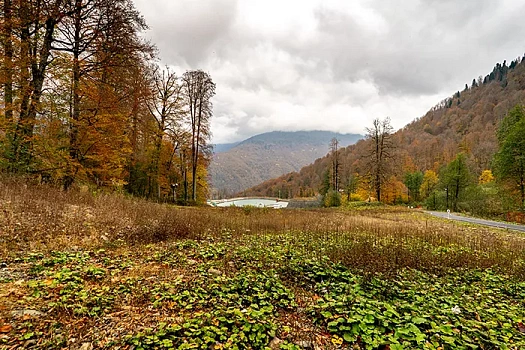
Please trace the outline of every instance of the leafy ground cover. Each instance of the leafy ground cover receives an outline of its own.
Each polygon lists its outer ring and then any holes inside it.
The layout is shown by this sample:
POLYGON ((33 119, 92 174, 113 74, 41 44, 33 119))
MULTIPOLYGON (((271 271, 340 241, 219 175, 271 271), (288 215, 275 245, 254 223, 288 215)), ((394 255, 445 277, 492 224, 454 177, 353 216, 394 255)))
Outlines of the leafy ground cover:
POLYGON ((0 230, 0 348, 99 349, 309 349, 525 349, 525 310, 524 237, 520 234, 446 222, 409 210, 382 208, 346 212, 334 210, 282 211, 204 208, 186 209, 168 207, 122 198, 106 197, 100 198, 51 194, 40 188, 25 196, 26 189, 12 185, 1 192, 0 230), (38 216, 56 219, 51 223, 34 220, 38 216))

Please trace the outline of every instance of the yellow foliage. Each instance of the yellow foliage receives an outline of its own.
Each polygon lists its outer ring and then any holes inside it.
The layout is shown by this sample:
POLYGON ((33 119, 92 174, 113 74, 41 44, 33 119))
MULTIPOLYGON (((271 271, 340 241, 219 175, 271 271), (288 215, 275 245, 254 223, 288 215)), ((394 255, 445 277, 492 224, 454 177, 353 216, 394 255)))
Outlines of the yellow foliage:
POLYGON ((394 176, 392 176, 385 184, 383 188, 382 201, 387 204, 395 204, 400 202, 404 202, 408 201, 408 192, 405 185, 394 176))
POLYGON ((480 176, 479 179, 479 184, 485 184, 493 182, 495 179, 493 175, 491 170, 484 170, 480 176))
POLYGON ((427 198, 433 191, 437 185, 439 181, 437 174, 432 170, 427 170, 424 175, 423 180, 423 182, 420 188, 420 193, 423 198, 427 198))

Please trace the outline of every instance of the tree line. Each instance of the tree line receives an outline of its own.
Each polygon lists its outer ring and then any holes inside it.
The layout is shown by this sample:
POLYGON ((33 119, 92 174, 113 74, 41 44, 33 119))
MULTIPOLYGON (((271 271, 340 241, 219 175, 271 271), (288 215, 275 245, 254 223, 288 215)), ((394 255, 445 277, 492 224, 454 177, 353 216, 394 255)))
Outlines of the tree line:
MULTIPOLYGON (((352 186, 340 190, 335 180, 338 176, 326 177, 320 192, 325 196, 324 204, 328 206, 339 206, 342 202, 341 193, 347 192, 349 202, 352 193, 358 194, 358 199, 374 200, 397 204, 403 203, 422 204, 431 209, 450 209, 454 211, 467 211, 482 215, 494 216, 504 211, 516 209, 525 211, 525 106, 517 105, 509 111, 500 124, 497 133, 499 147, 493 158, 491 169, 485 169, 479 175, 474 172, 467 153, 461 151, 449 162, 440 167, 438 173, 431 169, 417 170, 413 164, 403 164, 395 153, 396 145, 393 141, 393 129, 390 124, 390 119, 374 119, 372 128, 367 128, 368 153, 362 155, 364 166, 360 167, 361 171, 349 176, 352 186)), ((338 155, 333 149, 329 156, 332 160, 332 166, 326 170, 326 174, 337 174, 337 168, 333 166, 334 162, 339 163, 338 155)))
POLYGON ((207 193, 207 168, 210 156, 210 119, 213 114, 212 99, 215 93, 215 85, 210 75, 200 70, 188 71, 180 75, 158 64, 156 47, 139 35, 148 27, 131 0, 1 0, 0 52, 0 171, 35 176, 44 181, 59 184, 66 189, 76 185, 125 190, 133 194, 158 199, 170 198, 185 201, 204 201, 207 193))

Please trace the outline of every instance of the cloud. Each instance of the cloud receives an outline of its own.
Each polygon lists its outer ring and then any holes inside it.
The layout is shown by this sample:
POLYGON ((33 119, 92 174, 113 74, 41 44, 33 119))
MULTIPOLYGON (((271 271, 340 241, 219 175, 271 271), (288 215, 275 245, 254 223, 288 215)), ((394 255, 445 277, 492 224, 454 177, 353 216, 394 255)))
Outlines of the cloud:
POLYGON ((374 118, 390 116, 395 127, 399 128, 421 115, 438 102, 482 74, 487 74, 495 63, 513 59, 525 51, 522 39, 525 35, 520 13, 525 12, 525 5, 516 0, 483 0, 458 2, 454 0, 408 0, 404 2, 323 0, 284 1, 280 0, 181 0, 174 2, 167 0, 135 0, 136 5, 143 13, 151 28, 148 35, 158 46, 164 63, 183 69, 203 69, 209 72, 217 85, 212 129, 214 142, 236 141, 265 131, 320 129, 347 132, 362 132, 374 118))

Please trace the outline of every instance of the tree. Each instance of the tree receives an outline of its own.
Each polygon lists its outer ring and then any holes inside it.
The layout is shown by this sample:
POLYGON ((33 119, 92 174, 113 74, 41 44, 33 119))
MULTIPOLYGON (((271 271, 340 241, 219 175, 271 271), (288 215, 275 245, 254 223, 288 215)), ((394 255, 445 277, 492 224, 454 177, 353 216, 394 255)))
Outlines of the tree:
MULTIPOLYGON (((3 50, 3 62, 2 73, 1 75, 3 84, 4 110, 5 110, 4 115, 5 120, 0 120, 0 129, 12 128, 13 124, 13 112, 14 90, 13 72, 14 74, 13 65, 14 52, 13 41, 13 16, 12 11, 13 9, 12 0, 3 0, 3 16, 4 14, 3 24, 1 32, 1 42, 3 50)), ((11 136, 12 130, 7 130, 8 136, 11 136)))
MULTIPOLYGON (((37 115, 43 90, 47 70, 52 60, 52 45, 56 39, 55 30, 64 17, 70 15, 65 6, 65 0, 48 0, 46 1, 20 1, 16 6, 18 19, 16 27, 10 28, 19 34, 18 66, 19 78, 18 97, 20 101, 17 109, 18 119, 15 126, 11 143, 10 160, 10 167, 12 171, 29 171, 33 155, 33 145, 34 131, 37 120, 37 115)), ((16 7, 12 6, 10 10, 14 13, 16 7)))
POLYGON ((525 210, 525 112, 524 107, 518 105, 509 112, 502 122, 498 131, 499 149, 495 156, 495 166, 496 174, 501 180, 505 180, 517 186, 520 199, 520 204, 521 210, 525 210))
POLYGON ((347 197, 347 202, 350 202, 351 199, 351 195, 357 191, 359 184, 359 179, 357 174, 353 174, 349 172, 346 177, 346 179, 344 182, 344 192, 346 193, 347 197))
POLYGON ((111 66, 111 73, 116 74, 115 70, 124 63, 128 66, 133 66, 132 60, 140 61, 138 55, 152 53, 152 47, 141 40, 137 35, 137 31, 146 29, 146 24, 131 2, 127 0, 73 0, 65 3, 69 15, 63 18, 60 25, 56 27, 56 36, 51 48, 55 52, 67 53, 70 63, 70 87, 69 144, 69 155, 68 170, 64 180, 64 187, 68 188, 73 182, 76 174, 85 163, 87 154, 83 154, 82 141, 85 140, 86 130, 93 121, 88 120, 95 109, 97 114, 103 114, 115 101, 105 97, 111 95, 107 88, 112 83, 108 75, 111 66), (96 103, 87 103, 82 99, 87 99, 95 94, 86 93, 87 86, 94 91, 99 91, 96 103), (86 115, 86 109, 91 112, 86 115))
POLYGON ((330 141, 330 146, 332 161, 332 189, 334 189, 337 193, 339 190, 339 179, 340 181, 339 172, 339 168, 340 166, 338 154, 338 148, 339 142, 336 138, 332 138, 331 143, 330 141))
POLYGON ((406 173, 404 177, 404 183, 408 190, 408 194, 409 200, 414 201, 418 201, 420 198, 420 189, 424 179, 424 176, 422 172, 417 171, 410 173, 406 173))
POLYGON ((182 105, 183 101, 182 92, 182 85, 178 84, 178 79, 175 73, 168 68, 162 69, 155 67, 153 73, 153 78, 151 82, 151 95, 146 104, 156 124, 156 132, 154 144, 154 150, 151 162, 152 175, 155 179, 150 184, 158 189, 157 197, 160 197, 159 182, 159 171, 162 147, 163 141, 168 130, 176 134, 180 126, 180 119, 182 115, 182 105))
POLYGON ((324 171, 322 177, 322 181, 321 186, 319 190, 319 193, 324 196, 331 190, 330 173, 328 169, 324 171))
POLYGON ((191 133, 191 156, 192 178, 192 200, 197 201, 197 170, 200 155, 203 147, 205 147, 210 136, 210 119, 213 114, 213 107, 211 99, 215 94, 215 86, 209 74, 199 70, 184 73, 182 80, 189 110, 190 125, 191 133))
POLYGON ((468 168, 465 154, 459 153, 454 160, 449 163, 444 170, 442 178, 447 197, 447 207, 449 197, 452 197, 454 211, 458 211, 458 203, 465 190, 471 183, 471 176, 468 168))
POLYGON ((486 184, 491 183, 494 181, 494 177, 491 170, 484 170, 480 176, 479 179, 479 184, 482 185, 486 184))
POLYGON ((375 192, 377 201, 381 201, 381 196, 382 184, 389 176, 389 164, 393 157, 392 151, 394 147, 392 139, 393 128, 390 123, 390 118, 388 117, 383 120, 375 119, 371 128, 366 128, 366 139, 370 141, 370 149, 368 155, 369 176, 375 192))
POLYGON ((433 171, 431 170, 427 170, 424 174, 422 183, 420 189, 420 193, 423 197, 424 198, 428 198, 438 185, 439 181, 437 174, 433 171))

